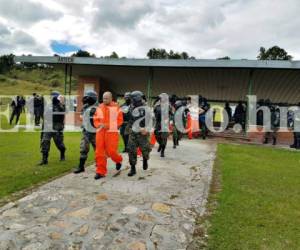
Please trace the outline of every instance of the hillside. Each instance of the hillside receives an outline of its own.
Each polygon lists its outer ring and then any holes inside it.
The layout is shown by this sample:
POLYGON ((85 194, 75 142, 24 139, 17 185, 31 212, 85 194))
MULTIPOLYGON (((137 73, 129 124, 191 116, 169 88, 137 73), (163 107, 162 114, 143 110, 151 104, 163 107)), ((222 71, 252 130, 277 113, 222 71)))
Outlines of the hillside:
MULTIPOLYGON (((64 94, 64 71, 55 70, 50 68, 34 69, 18 69, 16 68, 4 74, 0 74, 0 95, 30 95, 35 92, 39 94, 49 95, 52 90, 57 90, 64 94)), ((76 88, 77 82, 74 77, 72 84, 72 93, 76 88)))

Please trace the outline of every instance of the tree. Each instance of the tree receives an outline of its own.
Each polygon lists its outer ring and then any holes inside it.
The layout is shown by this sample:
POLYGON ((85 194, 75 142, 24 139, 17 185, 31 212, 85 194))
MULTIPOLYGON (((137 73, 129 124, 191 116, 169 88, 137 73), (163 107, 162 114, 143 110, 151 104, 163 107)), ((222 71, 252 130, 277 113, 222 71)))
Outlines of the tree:
POLYGON ((95 57, 95 55, 88 52, 89 51, 80 50, 75 53, 71 55, 73 56, 71 57, 95 57))
MULTIPOLYGON (((106 56, 100 56, 100 58, 105 59, 119 59, 120 58, 118 54, 114 51, 110 54, 112 55, 106 56)), ((127 57, 123 57, 120 59, 124 59, 127 57)))
POLYGON ((159 49, 153 48, 148 51, 147 56, 150 59, 187 59, 195 59, 195 57, 189 57, 188 53, 187 52, 183 52, 179 53, 180 52, 175 52, 172 50, 171 49, 168 53, 165 49, 159 49))
POLYGON ((14 62, 14 55, 12 54, 8 55, 4 55, 0 57, 0 73, 4 73, 8 71, 13 67, 15 63, 14 62))
POLYGON ((184 59, 190 59, 190 58, 187 52, 182 52, 181 54, 181 58, 184 59))
POLYGON ((172 51, 174 50, 170 50, 168 58, 171 59, 182 59, 180 54, 177 52, 172 51))
POLYGON ((226 57, 217 58, 217 60, 230 60, 232 59, 228 56, 224 56, 226 57))
POLYGON ((118 59, 119 57, 117 53, 113 51, 112 53, 108 58, 114 59, 118 59))
POLYGON ((152 50, 151 48, 147 54, 147 57, 150 59, 166 59, 168 58, 168 54, 165 49, 160 49, 152 48, 152 50))
POLYGON ((258 60, 292 60, 293 57, 287 53, 284 49, 279 47, 280 46, 273 46, 267 50, 263 47, 261 47, 259 51, 259 55, 257 57, 258 60))

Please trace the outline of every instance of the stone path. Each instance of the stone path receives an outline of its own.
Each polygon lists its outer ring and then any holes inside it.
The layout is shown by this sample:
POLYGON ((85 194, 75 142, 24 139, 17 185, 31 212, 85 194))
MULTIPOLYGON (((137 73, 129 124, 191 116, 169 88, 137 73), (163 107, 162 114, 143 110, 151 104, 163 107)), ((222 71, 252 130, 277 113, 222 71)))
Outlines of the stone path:
POLYGON ((113 163, 110 163, 110 174, 104 179, 100 181, 94 181, 94 167, 89 168, 87 172, 78 176, 70 174, 45 185, 17 202, 8 204, 0 209, 0 249, 22 249, 26 250, 53 249, 114 249, 130 249, 134 250, 157 249, 169 250, 186 249, 192 239, 196 215, 203 213, 208 192, 216 146, 212 143, 196 141, 183 141, 178 149, 174 150, 170 145, 166 152, 167 156, 163 161, 154 148, 151 156, 150 167, 149 171, 143 171, 140 160, 137 177, 129 178, 126 169, 117 177, 113 177, 114 171, 113 163))

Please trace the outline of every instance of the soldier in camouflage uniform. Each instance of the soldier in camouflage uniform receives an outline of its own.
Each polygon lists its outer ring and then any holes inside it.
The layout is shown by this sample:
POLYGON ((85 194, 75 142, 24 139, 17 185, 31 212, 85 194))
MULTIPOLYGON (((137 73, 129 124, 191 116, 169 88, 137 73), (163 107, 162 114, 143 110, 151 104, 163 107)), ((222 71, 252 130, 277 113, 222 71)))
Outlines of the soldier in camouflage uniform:
POLYGON ((295 131, 299 125, 296 126, 296 124, 300 124, 300 116, 299 111, 300 107, 300 103, 298 103, 298 109, 294 110, 290 110, 288 115, 289 123, 289 127, 293 129, 294 141, 294 143, 289 147, 294 148, 300 150, 300 133, 299 131, 295 131))
POLYGON ((277 141, 277 133, 279 129, 280 125, 280 111, 279 107, 275 107, 269 102, 266 103, 270 109, 270 117, 267 117, 266 121, 268 122, 266 123, 270 122, 270 127, 271 131, 269 133, 269 131, 264 134, 264 144, 266 144, 269 142, 269 138, 272 137, 273 143, 273 145, 276 145, 277 141))
POLYGON ((122 124, 120 129, 120 133, 123 139, 124 145, 124 152, 122 153, 128 152, 128 146, 129 134, 126 128, 127 128, 128 122, 130 117, 129 113, 130 105, 131 105, 130 92, 126 92, 124 96, 125 102, 121 107, 121 108, 123 115, 123 124, 122 124))
POLYGON ((65 153, 66 149, 64 143, 64 135, 63 135, 65 116, 65 111, 66 111, 63 97, 57 91, 53 91, 51 94, 52 101, 52 105, 48 105, 45 111, 42 129, 41 144, 42 161, 38 165, 48 165, 48 157, 50 149, 51 139, 53 138, 56 146, 60 152, 60 160, 63 161, 65 160, 65 153))
POLYGON ((200 97, 199 100, 199 125, 201 128, 201 135, 203 140, 206 140, 206 137, 208 133, 208 129, 206 125, 206 115, 208 111, 210 108, 210 106, 206 98, 202 97, 200 97))
POLYGON ((173 124, 173 147, 175 150, 178 145, 179 147, 179 141, 182 139, 184 130, 183 132, 182 129, 186 128, 187 120, 187 116, 189 111, 184 102, 180 100, 177 100, 174 105, 173 109, 173 113, 171 117, 171 120, 173 124), (181 125, 183 126, 180 131, 180 123, 182 123, 181 125), (178 117, 178 114, 179 114, 182 113, 180 117, 178 117), (181 121, 179 120, 180 118, 181 120, 181 121), (179 113, 177 114, 178 111, 179 113))
POLYGON ((137 151, 138 148, 140 148, 142 152, 143 158, 143 169, 146 170, 148 169, 148 165, 149 155, 151 151, 149 140, 149 133, 147 129, 147 121, 152 119, 147 116, 151 115, 144 101, 144 96, 142 92, 138 91, 131 92, 131 98, 132 104, 129 112, 130 116, 128 124, 128 128, 130 132, 129 136, 128 149, 129 160, 131 167, 131 169, 128 175, 129 177, 136 175, 137 151))
POLYGON ((91 144, 95 152, 96 144, 96 131, 93 124, 93 118, 96 111, 98 99, 98 94, 94 91, 87 91, 84 96, 82 101, 83 103, 82 117, 83 121, 82 130, 82 136, 80 144, 80 157, 79 166, 74 170, 74 174, 78 174, 84 172, 85 170, 85 163, 88 157, 88 155, 90 148, 90 144, 91 144))
POLYGON ((162 153, 161 154, 160 157, 165 157, 165 151, 167 144, 169 133, 170 118, 172 114, 171 112, 171 108, 169 105, 169 96, 164 93, 159 96, 159 103, 155 106, 154 110, 155 122, 155 126, 154 133, 157 141, 159 145, 158 152, 162 153))

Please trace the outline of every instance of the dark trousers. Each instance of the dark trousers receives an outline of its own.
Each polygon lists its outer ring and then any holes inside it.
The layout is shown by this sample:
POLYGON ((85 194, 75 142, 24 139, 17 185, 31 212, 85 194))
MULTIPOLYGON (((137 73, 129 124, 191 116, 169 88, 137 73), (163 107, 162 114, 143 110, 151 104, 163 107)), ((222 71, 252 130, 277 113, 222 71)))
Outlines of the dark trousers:
POLYGON ((21 109, 15 108, 14 108, 10 118, 10 125, 11 125, 15 117, 16 117, 16 125, 19 121, 20 115, 21 113, 21 109))
POLYGON ((36 126, 40 125, 40 121, 42 113, 41 115, 41 108, 37 107, 35 107, 34 110, 35 124, 36 126))
POLYGON ((44 156, 48 156, 50 149, 51 141, 52 137, 56 146, 59 150, 60 152, 64 152, 66 148, 65 149, 64 140, 64 136, 62 131, 56 131, 54 132, 42 132, 41 145, 41 152, 44 156))
POLYGON ((155 136, 158 143, 161 147, 166 147, 168 139, 169 133, 167 132, 159 132, 158 128, 157 130, 154 131, 155 136))
POLYGON ((91 144, 95 152, 96 146, 96 133, 91 133, 84 131, 83 131, 81 140, 80 145, 80 159, 86 160, 88 158, 88 154, 90 150, 90 144, 91 144))
POLYGON ((135 166, 137 162, 137 149, 140 148, 142 152, 143 158, 148 160, 149 159, 149 155, 151 151, 151 149, 149 139, 149 135, 142 135, 141 133, 137 133, 133 132, 129 135, 128 149, 129 161, 131 166, 135 166))
POLYGON ((271 132, 266 132, 264 136, 264 142, 265 144, 268 143, 270 137, 272 138, 273 142, 273 144, 276 144, 277 138, 277 133, 278 129, 273 129, 273 131, 271 132))
POLYGON ((294 142, 293 146, 298 149, 300 149, 300 132, 295 132, 293 133, 294 135, 294 142))

